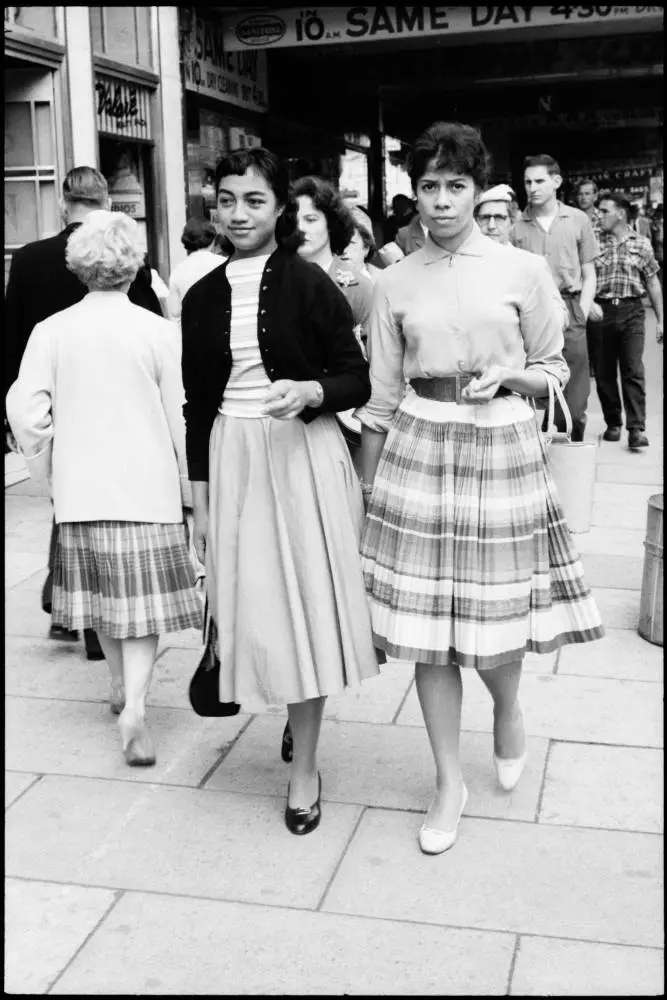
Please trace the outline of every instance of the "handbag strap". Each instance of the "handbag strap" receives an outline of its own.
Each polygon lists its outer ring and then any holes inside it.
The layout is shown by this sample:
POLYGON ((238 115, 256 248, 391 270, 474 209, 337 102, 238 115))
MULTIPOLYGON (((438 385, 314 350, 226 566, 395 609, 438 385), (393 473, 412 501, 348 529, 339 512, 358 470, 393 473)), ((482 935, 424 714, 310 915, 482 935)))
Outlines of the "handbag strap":
POLYGON ((570 411, 561 388, 560 383, 551 373, 545 372, 547 380, 548 394, 547 429, 545 435, 546 444, 550 444, 553 438, 555 430, 555 400, 557 399, 562 410, 566 428, 566 438, 570 442, 572 431, 572 420, 570 411))

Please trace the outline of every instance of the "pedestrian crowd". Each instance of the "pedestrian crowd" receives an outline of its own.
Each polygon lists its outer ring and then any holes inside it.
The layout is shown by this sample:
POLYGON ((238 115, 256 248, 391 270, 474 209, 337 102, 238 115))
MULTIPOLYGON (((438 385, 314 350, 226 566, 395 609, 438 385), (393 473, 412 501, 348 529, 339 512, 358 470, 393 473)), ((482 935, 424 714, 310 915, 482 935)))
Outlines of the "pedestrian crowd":
POLYGON ((607 423, 606 440, 619 440, 624 420, 632 450, 646 447, 643 296, 651 299, 662 340, 661 254, 637 227, 625 195, 580 185, 580 208, 560 202, 561 167, 546 153, 526 157, 524 212, 508 184, 491 184, 491 159, 478 130, 464 124, 437 122, 416 139, 408 162, 415 202, 398 195, 380 249, 369 214, 346 204, 332 185, 313 175, 290 184, 286 164, 264 147, 228 152, 215 173, 216 224, 190 219, 181 236, 187 256, 171 273, 167 296, 157 292, 136 222, 110 209, 105 180, 93 167, 71 170, 62 189, 66 228, 56 237, 23 247, 13 257, 6 300, 11 363, 6 405, 8 421, 31 474, 48 483, 54 510, 48 593, 42 598, 54 638, 84 634, 109 665, 110 699, 127 765, 150 766, 157 760, 145 709, 160 634, 203 626, 209 660, 217 666, 215 700, 232 711, 286 706, 288 719, 278 753, 291 765, 283 820, 292 834, 310 834, 322 820, 318 742, 326 699, 379 674, 387 656, 415 667, 416 687, 435 764, 434 795, 417 838, 424 854, 440 854, 453 846, 468 796, 459 758, 463 669, 476 669, 494 701, 492 764, 500 787, 511 792, 526 766, 527 742, 519 695, 523 656, 599 639, 604 632, 548 466, 542 430, 544 398, 561 387, 573 420, 572 441, 584 441, 591 369, 607 423), (205 572, 205 607, 195 587, 198 562, 205 572))

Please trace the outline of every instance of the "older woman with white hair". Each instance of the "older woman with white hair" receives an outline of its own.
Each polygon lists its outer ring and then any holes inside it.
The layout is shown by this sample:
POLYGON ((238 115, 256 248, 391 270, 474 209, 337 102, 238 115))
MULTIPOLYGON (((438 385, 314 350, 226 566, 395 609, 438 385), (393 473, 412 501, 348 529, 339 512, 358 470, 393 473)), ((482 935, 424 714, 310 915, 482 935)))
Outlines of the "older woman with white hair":
POLYGON ((49 480, 59 530, 52 603, 52 621, 69 629, 95 629, 111 672, 111 708, 118 718, 124 756, 129 765, 154 765, 155 753, 145 722, 146 700, 160 633, 201 626, 201 607, 194 587, 183 522, 183 506, 189 504, 178 336, 172 323, 132 304, 126 295, 144 257, 138 224, 121 213, 92 211, 68 240, 67 265, 90 290, 81 301, 34 326, 15 382, 7 395, 7 416, 32 475, 49 480))

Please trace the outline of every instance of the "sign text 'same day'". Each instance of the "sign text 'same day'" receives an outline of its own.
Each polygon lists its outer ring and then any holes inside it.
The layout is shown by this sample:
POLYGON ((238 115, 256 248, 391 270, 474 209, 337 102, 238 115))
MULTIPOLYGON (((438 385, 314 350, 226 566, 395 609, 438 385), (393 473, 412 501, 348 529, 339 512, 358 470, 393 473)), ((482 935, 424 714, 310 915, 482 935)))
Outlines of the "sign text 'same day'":
POLYGON ((224 19, 224 47, 227 52, 256 48, 281 47, 301 47, 311 45, 373 41, 394 37, 411 37, 435 34, 477 33, 505 29, 550 26, 572 23, 588 24, 612 21, 643 22, 659 25, 664 18, 664 8, 655 6, 546 6, 486 5, 449 7, 450 6, 399 6, 292 8, 248 16, 238 15, 224 19))
POLYGON ((241 52, 224 50, 222 28, 199 17, 193 18, 191 33, 185 39, 182 52, 186 89, 255 111, 264 112, 268 109, 267 90, 266 57, 263 52, 253 51, 241 52))

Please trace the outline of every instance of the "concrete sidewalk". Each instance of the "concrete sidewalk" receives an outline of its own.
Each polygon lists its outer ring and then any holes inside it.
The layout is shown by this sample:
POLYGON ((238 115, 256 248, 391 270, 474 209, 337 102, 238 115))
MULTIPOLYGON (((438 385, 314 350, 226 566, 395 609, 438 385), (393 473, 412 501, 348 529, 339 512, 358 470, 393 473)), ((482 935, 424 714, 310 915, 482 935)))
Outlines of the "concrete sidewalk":
MULTIPOLYGON (((519 787, 508 796, 496 788, 491 765, 492 706, 477 675, 464 672, 462 759, 470 796, 456 846, 445 855, 432 859, 420 854, 415 837, 431 795, 432 762, 409 665, 392 662, 361 690, 329 701, 322 733, 323 821, 316 834, 296 839, 282 824, 288 770, 278 757, 284 712, 201 720, 188 708, 187 685, 200 653, 198 634, 171 635, 162 643, 150 699, 149 720, 157 745, 158 765, 148 770, 126 768, 108 703, 106 665, 86 662, 82 646, 47 642, 48 619, 39 609, 51 518, 49 502, 27 480, 6 488, 6 992, 11 994, 172 995, 650 996, 663 994, 662 747, 663 650, 637 635, 648 496, 663 491, 662 358, 649 313, 647 348, 650 449, 630 454, 626 444, 601 443, 592 531, 575 537, 608 631, 604 641, 528 658, 521 689, 531 757, 519 787)), ((594 388, 591 397, 591 431, 604 429, 594 388)))

